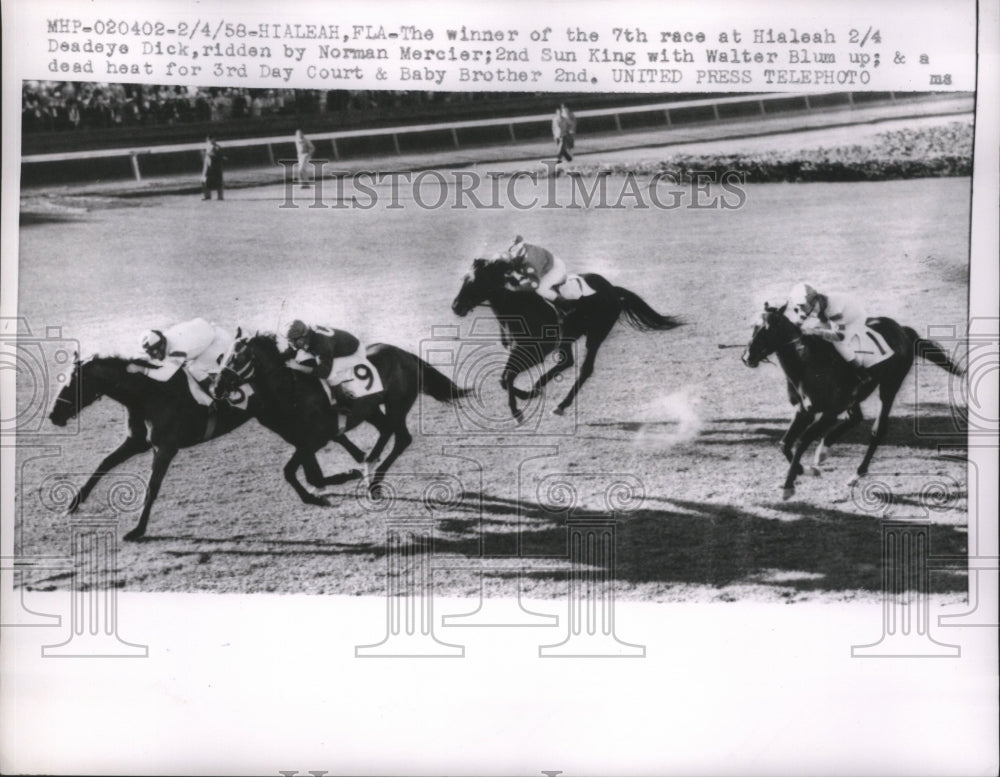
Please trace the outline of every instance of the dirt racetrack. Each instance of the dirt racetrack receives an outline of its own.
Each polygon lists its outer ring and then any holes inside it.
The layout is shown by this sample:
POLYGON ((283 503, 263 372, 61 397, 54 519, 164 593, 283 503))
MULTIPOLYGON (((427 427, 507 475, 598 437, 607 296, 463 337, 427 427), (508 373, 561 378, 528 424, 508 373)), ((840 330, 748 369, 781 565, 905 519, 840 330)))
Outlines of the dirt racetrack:
MULTIPOLYGON (((954 418, 955 381, 941 369, 918 363, 898 397, 886 443, 876 455, 867 483, 882 483, 896 495, 891 506, 845 484, 862 456, 869 423, 834 448, 821 477, 802 477, 794 499, 781 501, 784 462, 775 446, 791 415, 778 366, 746 369, 733 345, 745 342, 764 299, 780 300, 797 279, 852 293, 870 314, 890 316, 953 347, 941 327, 961 333, 967 314, 969 179, 925 179, 865 184, 747 185, 744 207, 422 209, 407 190, 392 209, 384 186, 374 208, 309 208, 310 199, 297 193, 296 208, 283 208, 280 186, 232 191, 222 203, 173 196, 75 201, 20 230, 19 314, 33 330, 79 343, 81 351, 135 355, 142 330, 199 315, 234 328, 271 330, 294 317, 350 329, 368 342, 387 341, 423 355, 450 350, 458 354, 457 380, 481 387, 480 405, 471 400, 454 409, 425 398, 410 415, 415 441, 389 474, 396 498, 379 504, 356 498, 353 488, 334 489, 329 509, 302 505, 281 476, 291 448, 254 422, 218 440, 179 453, 167 475, 144 542, 121 545, 118 584, 127 590, 379 594, 385 590, 385 521, 433 520, 436 591, 451 596, 513 592, 544 599, 561 595, 566 586, 568 494, 577 516, 605 516, 604 493, 617 482, 639 493, 616 518, 616 591, 620 597, 657 601, 870 599, 880 595, 881 516, 918 517, 927 485, 944 483, 949 495, 932 513, 931 554, 951 558, 951 569, 932 572, 931 589, 951 602, 964 599, 967 497, 964 440, 954 418), (687 325, 671 332, 643 335, 619 323, 601 350, 595 373, 566 417, 549 414, 568 384, 554 384, 519 430, 509 425, 498 378, 504 354, 480 323, 454 317, 449 306, 473 257, 505 248, 517 234, 553 249, 576 271, 595 271, 643 296, 658 311, 682 317, 687 325), (441 499, 428 511, 423 495, 436 481, 441 499), (447 338, 459 325, 461 342, 447 338)), ((53 364, 49 372, 20 380, 19 407, 31 403, 19 445, 58 445, 48 458, 23 447, 18 464, 19 553, 64 556, 70 547, 68 521, 42 497, 62 477, 78 485, 125 435, 124 410, 107 398, 82 412, 77 434, 59 437, 43 417, 60 384, 53 364)), ((320 455, 325 472, 347 469, 350 460, 335 446, 320 455)), ((68 574, 35 574, 32 588, 66 587, 68 574)), ((84 506, 83 512, 105 511, 111 476, 84 506)), ((147 453, 120 468, 144 480, 151 460, 147 453)), ((138 504, 121 513, 120 535, 136 520, 138 504)), ((560 202, 569 201, 570 180, 555 180, 560 202)), ((367 429, 355 439, 369 445, 375 436, 367 429)))

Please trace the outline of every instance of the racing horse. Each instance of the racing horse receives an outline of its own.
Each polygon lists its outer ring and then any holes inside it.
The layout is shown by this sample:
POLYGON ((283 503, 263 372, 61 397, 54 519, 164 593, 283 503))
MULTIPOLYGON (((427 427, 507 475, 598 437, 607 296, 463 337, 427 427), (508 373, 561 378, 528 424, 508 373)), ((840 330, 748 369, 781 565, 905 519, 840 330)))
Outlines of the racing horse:
POLYGON ((319 378, 288 367, 274 334, 259 333, 249 338, 238 337, 237 342, 213 384, 213 395, 223 398, 246 384, 253 390, 254 414, 260 423, 294 446, 295 451, 284 467, 284 476, 305 503, 323 506, 329 503, 304 488, 296 478, 297 467, 304 466, 309 484, 319 487, 362 477, 361 471, 355 470, 320 480, 314 454, 332 440, 342 444, 358 463, 371 464, 379 460, 390 439, 394 441, 391 452, 377 467, 369 482, 369 491, 374 498, 380 496, 380 485, 388 469, 413 441, 406 423, 408 413, 422 392, 441 402, 453 402, 467 395, 469 390, 458 387, 449 378, 415 355, 392 345, 374 343, 365 352, 382 379, 383 392, 353 399, 343 414, 330 400, 319 378), (345 433, 364 422, 376 427, 379 437, 367 457, 346 438, 345 433))
POLYGON ((861 384, 853 367, 840 356, 832 344, 821 337, 803 334, 800 328, 785 316, 786 305, 773 307, 765 303, 761 322, 755 325, 750 341, 741 358, 748 367, 754 368, 774 353, 787 379, 789 397, 797 406, 795 415, 781 442, 781 450, 790 464, 783 488, 783 499, 789 499, 795 494, 795 479, 802 473, 801 459, 810 444, 820 439, 815 463, 822 461, 822 448, 831 445, 864 420, 860 403, 878 389, 881 407, 873 426, 866 453, 849 484, 854 484, 866 474, 875 451, 887 432, 888 418, 899 390, 917 355, 957 376, 964 377, 964 371, 952 361, 942 346, 931 340, 920 338, 916 331, 885 317, 868 319, 867 324, 883 336, 894 353, 888 358, 866 370, 869 379, 861 384), (838 418, 846 412, 846 419, 838 418))
POLYGON ((83 361, 76 359, 70 378, 55 400, 48 419, 57 426, 63 427, 84 409, 106 395, 126 408, 128 432, 125 441, 101 461, 98 467, 68 505, 67 514, 75 512, 103 476, 125 461, 152 448, 153 462, 142 511, 137 525, 123 537, 126 541, 139 540, 145 535, 152 507, 168 467, 179 449, 196 445, 218 437, 238 427, 251 417, 247 411, 226 404, 211 408, 201 405, 191 396, 184 372, 180 369, 169 381, 160 382, 128 370, 130 366, 148 366, 148 362, 112 356, 103 357, 95 355, 83 361))
POLYGON ((491 308, 501 327, 501 341, 511 351, 501 375, 501 387, 507 391, 510 413, 520 423, 523 413, 516 400, 529 400, 538 396, 548 382, 574 364, 573 343, 585 336, 586 353, 574 384, 553 412, 562 416, 592 373, 599 348, 621 316, 637 331, 670 331, 683 323, 674 317, 659 314, 634 292, 615 286, 598 274, 586 274, 581 276, 595 293, 574 301, 562 321, 554 307, 532 290, 512 289, 509 284, 513 265, 508 259, 475 259, 452 305, 453 312, 463 318, 476 307, 485 304, 491 308), (542 362, 553 351, 557 355, 556 364, 537 379, 530 390, 515 388, 515 380, 519 374, 542 362))

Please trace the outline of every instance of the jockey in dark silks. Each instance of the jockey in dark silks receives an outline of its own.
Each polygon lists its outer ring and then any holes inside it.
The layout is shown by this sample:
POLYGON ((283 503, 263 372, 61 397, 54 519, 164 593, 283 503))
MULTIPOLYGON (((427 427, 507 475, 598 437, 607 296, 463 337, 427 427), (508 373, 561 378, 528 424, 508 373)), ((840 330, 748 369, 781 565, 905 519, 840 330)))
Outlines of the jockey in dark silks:
POLYGON ((524 242, 522 236, 517 236, 511 247, 504 252, 497 254, 495 258, 510 261, 512 267, 509 277, 509 287, 513 290, 521 289, 534 291, 554 308, 557 315, 560 319, 568 307, 572 307, 572 300, 580 297, 567 297, 564 293, 564 285, 569 277, 565 263, 545 248, 524 242))
POLYGON ((334 401, 348 406, 354 398, 375 393, 381 390, 381 382, 373 365, 368 361, 365 351, 358 339, 347 331, 320 326, 310 327, 300 320, 295 320, 289 325, 286 336, 292 349, 287 353, 289 367, 319 377, 332 388, 334 401))

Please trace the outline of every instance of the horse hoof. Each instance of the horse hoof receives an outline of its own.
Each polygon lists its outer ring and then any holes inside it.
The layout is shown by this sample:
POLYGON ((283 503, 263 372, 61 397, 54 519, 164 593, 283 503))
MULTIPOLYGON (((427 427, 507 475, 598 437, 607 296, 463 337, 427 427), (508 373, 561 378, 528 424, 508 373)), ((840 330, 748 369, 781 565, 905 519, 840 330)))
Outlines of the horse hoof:
POLYGON ((824 450, 817 456, 816 463, 817 465, 825 462, 828 457, 828 453, 824 450))
POLYGON ((862 476, 858 474, 856 474, 847 481, 847 485, 852 488, 856 486, 861 480, 862 476))
POLYGON ((302 500, 311 506, 324 507, 329 506, 329 503, 324 499, 320 497, 312 495, 310 495, 302 500))
POLYGON ((818 467, 814 466, 810 466, 807 468, 807 472, 814 477, 818 477, 822 475, 822 471, 818 467))
POLYGON ((520 425, 523 423, 524 419, 523 412, 519 410, 513 413, 513 417, 517 424, 520 425))
POLYGON ((123 540, 129 542, 135 542, 140 541, 144 539, 144 531, 139 531, 138 529, 134 529, 124 535, 123 540))
POLYGON ((357 469, 352 469, 350 470, 331 477, 324 483, 327 485, 332 485, 334 486, 355 480, 361 479, 363 475, 361 471, 357 469))
POLYGON ((793 497, 795 493, 794 487, 787 487, 782 489, 782 499, 786 501, 793 497))
POLYGON ((553 414, 559 416, 563 416, 565 412, 565 409, 559 406, 558 406, 553 410, 553 414))

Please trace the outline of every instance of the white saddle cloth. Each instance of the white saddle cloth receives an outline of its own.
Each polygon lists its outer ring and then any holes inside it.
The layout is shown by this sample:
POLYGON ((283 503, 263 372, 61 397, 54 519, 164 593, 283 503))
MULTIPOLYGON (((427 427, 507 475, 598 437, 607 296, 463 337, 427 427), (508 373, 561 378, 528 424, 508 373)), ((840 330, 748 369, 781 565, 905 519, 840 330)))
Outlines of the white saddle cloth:
POLYGON ((562 298, 569 300, 577 300, 583 297, 594 295, 596 292, 584 279, 581 275, 575 274, 569 274, 565 282, 559 286, 559 293, 562 298))

